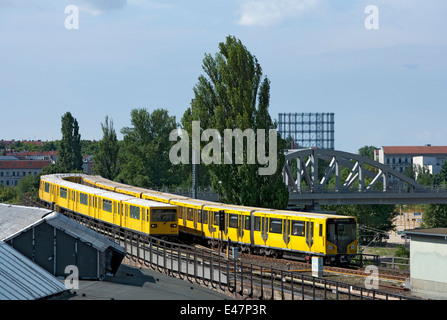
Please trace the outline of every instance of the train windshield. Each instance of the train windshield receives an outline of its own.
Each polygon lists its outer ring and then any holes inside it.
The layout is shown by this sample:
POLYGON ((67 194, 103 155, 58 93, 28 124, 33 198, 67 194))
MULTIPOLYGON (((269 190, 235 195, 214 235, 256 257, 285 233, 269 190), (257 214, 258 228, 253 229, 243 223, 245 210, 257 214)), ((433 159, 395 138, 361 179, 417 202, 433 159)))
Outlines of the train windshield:
POLYGON ((151 221, 154 222, 175 222, 176 220, 176 210, 174 209, 152 209, 151 212, 151 221))
POLYGON ((356 223, 354 219, 328 219, 327 226, 327 240, 332 243, 338 246, 341 250, 345 251, 348 244, 349 244, 356 240, 356 223))

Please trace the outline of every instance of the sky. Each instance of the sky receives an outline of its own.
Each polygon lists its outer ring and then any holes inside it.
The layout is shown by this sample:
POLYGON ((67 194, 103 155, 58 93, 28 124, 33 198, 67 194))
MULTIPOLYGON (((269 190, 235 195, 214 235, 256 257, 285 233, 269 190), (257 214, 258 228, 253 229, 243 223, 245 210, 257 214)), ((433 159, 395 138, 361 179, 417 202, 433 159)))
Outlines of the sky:
POLYGON ((355 153, 363 146, 424 145, 447 145, 447 1, 441 0, 211 0, 0 0, 0 139, 53 140, 61 138, 61 116, 69 110, 78 121, 82 139, 98 140, 102 138, 101 124, 107 115, 113 121, 118 138, 122 139, 121 129, 130 125, 130 111, 135 108, 166 108, 179 122, 193 97, 193 89, 203 71, 201 62, 206 54, 216 55, 219 44, 229 35, 237 37, 258 60, 266 77, 271 81, 269 110, 272 118, 277 119, 278 113, 299 112, 333 112, 335 116, 335 149, 355 153), (74 12, 69 5, 78 8, 77 20, 74 12), (71 28, 76 20, 78 28, 71 28))

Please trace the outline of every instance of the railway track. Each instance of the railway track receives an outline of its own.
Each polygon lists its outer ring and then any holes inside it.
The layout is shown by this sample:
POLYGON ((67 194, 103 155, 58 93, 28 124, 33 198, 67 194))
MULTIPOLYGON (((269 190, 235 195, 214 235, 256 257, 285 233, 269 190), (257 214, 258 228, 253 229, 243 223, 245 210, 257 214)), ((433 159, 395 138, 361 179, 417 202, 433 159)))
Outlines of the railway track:
MULTIPOLYGON (((284 295, 287 291, 292 294, 291 299, 343 299, 340 295, 345 295, 350 299, 365 298, 370 299, 372 294, 372 299, 390 299, 386 294, 367 290, 357 283, 350 284, 344 276, 339 279, 327 274, 321 278, 311 277, 311 264, 297 261, 240 253, 239 260, 225 259, 232 256, 228 253, 198 245, 194 245, 198 251, 190 251, 186 253, 174 254, 165 248, 154 249, 161 252, 161 258, 152 259, 148 262, 151 267, 164 272, 173 273, 168 270, 169 264, 165 260, 173 264, 174 260, 184 260, 195 265, 190 268, 195 272, 202 268, 220 269, 222 274, 228 278, 227 286, 237 292, 242 292, 251 287, 251 293, 241 293, 241 296, 247 295, 254 298, 265 299, 267 292, 271 290, 270 297, 273 297, 274 291, 279 290, 284 295), (257 297, 253 290, 257 287, 261 288, 261 293, 257 297), (218 263, 210 261, 207 256, 214 258, 220 257, 218 263), (159 260, 163 262, 162 266, 158 266, 159 260), (202 257, 208 259, 203 261, 202 257)), ((366 277, 364 269, 332 267, 325 266, 323 271, 335 274, 349 275, 354 278, 366 277)), ((402 293, 402 287, 381 284, 379 289, 384 289, 401 297, 402 293)), ((388 273, 380 273, 382 279, 398 278, 388 273)), ((187 279, 192 278, 187 269, 185 274, 177 272, 187 279)), ((395 281, 404 281, 404 276, 400 275, 400 279, 395 281)), ((28 203, 28 205, 36 206, 36 203, 28 203)), ((282 300, 291 298, 282 296, 282 300)), ((138 253, 137 255, 138 260, 142 258, 138 253)), ((134 246, 142 244, 137 241, 134 246)), ((130 252, 140 252, 136 249, 130 252)), ((219 277, 219 287, 222 285, 219 277)), ((145 248, 146 252, 152 248, 145 248)))
MULTIPOLYGON (((263 265, 266 269, 271 268, 292 271, 296 274, 301 274, 312 275, 312 268, 311 264, 303 262, 273 258, 262 256, 258 256, 244 253, 239 257, 242 262, 249 264, 263 265)), ((322 279, 336 279, 341 282, 358 286, 365 286, 366 281, 368 281, 371 273, 366 271, 365 268, 355 267, 345 267, 323 266, 323 272, 325 275, 322 279)), ((378 268, 378 289, 391 293, 411 295, 409 291, 405 286, 405 282, 409 277, 409 273, 378 268)))

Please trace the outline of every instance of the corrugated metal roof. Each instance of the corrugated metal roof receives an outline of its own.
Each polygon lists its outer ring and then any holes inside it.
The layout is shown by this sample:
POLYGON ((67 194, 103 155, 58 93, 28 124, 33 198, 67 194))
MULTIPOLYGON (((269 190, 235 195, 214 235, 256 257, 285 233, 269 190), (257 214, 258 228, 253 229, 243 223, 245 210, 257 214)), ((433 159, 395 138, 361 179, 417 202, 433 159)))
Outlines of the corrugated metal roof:
POLYGON ((107 248, 111 247, 120 252, 125 253, 125 249, 116 243, 112 241, 108 238, 81 224, 63 215, 56 212, 53 212, 44 218, 45 221, 52 226, 67 233, 75 238, 80 238, 80 240, 84 242, 89 243, 96 249, 102 252, 104 252, 107 248))
POLYGON ((73 220, 61 214, 45 209, 29 207, 19 206, 0 204, 0 241, 7 241, 15 236, 19 233, 23 232, 41 223, 46 222, 50 225, 84 242, 89 243, 96 249, 102 252, 111 247, 120 252, 125 253, 124 248, 104 236, 73 220))
POLYGON ((57 294, 68 290, 64 283, 5 243, 0 241, 0 300, 34 300, 43 298, 57 294))
POLYGON ((9 238, 15 234, 30 227, 40 220, 46 215, 53 211, 47 209, 10 205, 4 204, 0 204, 0 241, 4 240, 7 238, 9 238))

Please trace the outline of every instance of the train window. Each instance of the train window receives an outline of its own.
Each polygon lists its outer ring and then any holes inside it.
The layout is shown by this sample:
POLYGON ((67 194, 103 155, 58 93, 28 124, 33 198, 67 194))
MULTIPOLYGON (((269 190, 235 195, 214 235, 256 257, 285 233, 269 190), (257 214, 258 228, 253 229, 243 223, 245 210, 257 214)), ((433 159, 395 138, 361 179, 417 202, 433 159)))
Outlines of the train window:
POLYGON ((261 217, 255 217, 254 224, 254 231, 260 231, 261 229, 261 217))
POLYGON ((48 182, 45 182, 45 192, 49 193, 50 189, 50 186, 48 182))
POLYGON ((88 205, 88 196, 86 194, 80 193, 80 203, 84 205, 88 205))
POLYGON ((292 235, 297 236, 304 236, 305 234, 305 225, 303 221, 293 221, 292 224, 292 235))
POLYGON ((103 209, 103 210, 108 212, 112 212, 112 202, 109 200, 103 199, 102 203, 103 209))
POLYGON ((321 224, 319 224, 319 236, 322 237, 323 229, 323 225, 321 224))
POLYGON ((176 210, 174 209, 152 209, 151 218, 153 223, 154 222, 171 222, 176 221, 176 210))
POLYGON ((202 223, 202 210, 198 210, 197 218, 197 222, 200 223, 202 223))
POLYGON ((60 188, 60 197, 67 199, 67 189, 65 188, 60 188))
POLYGON ((139 221, 140 217, 140 209, 139 207, 133 206, 131 204, 130 209, 130 214, 129 212, 130 217, 134 219, 138 219, 139 221))
POLYGON ((237 228, 238 226, 238 215, 234 214, 229 214, 229 227, 232 228, 237 228))
POLYGON ((219 212, 214 212, 214 223, 213 221, 214 226, 219 226, 219 212))
POLYGON ((251 218, 250 216, 246 216, 245 219, 244 224, 246 225, 244 226, 245 230, 250 230, 251 228, 251 218))
POLYGON ((272 233, 276 233, 281 234, 282 232, 282 219, 277 219, 271 218, 270 221, 269 232, 272 233))
POLYGON ((193 209, 191 208, 187 208, 187 220, 192 221, 193 221, 193 209))
POLYGON ((204 210, 202 210, 202 223, 204 224, 208 224, 208 211, 204 210))

